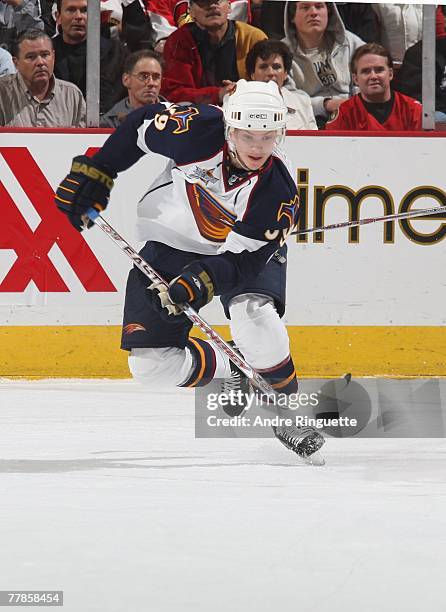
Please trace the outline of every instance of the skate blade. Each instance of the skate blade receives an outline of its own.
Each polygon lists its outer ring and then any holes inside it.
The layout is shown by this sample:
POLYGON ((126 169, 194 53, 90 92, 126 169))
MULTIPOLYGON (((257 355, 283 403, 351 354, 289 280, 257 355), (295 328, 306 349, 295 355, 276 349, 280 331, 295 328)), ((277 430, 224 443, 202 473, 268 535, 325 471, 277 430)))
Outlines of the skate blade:
POLYGON ((317 466, 321 466, 325 465, 325 461, 322 455, 319 451, 317 451, 308 456, 302 457, 303 461, 308 465, 317 466))

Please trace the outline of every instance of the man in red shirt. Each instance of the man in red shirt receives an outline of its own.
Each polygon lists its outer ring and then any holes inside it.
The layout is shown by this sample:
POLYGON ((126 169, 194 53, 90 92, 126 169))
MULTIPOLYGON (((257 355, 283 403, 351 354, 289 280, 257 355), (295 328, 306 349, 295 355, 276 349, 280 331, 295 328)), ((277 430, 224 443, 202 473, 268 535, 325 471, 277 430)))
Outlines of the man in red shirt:
POLYGON ((231 3, 227 0, 190 0, 190 15, 194 20, 179 28, 167 38, 164 49, 165 70, 163 76, 161 92, 168 100, 175 103, 185 101, 210 104, 222 104, 224 96, 232 90, 235 82, 242 78, 247 78, 245 63, 246 56, 256 42, 267 38, 264 32, 244 22, 230 20, 231 3))
POLYGON ((420 130, 422 126, 422 105, 414 99, 392 90, 390 84, 393 77, 393 66, 391 57, 388 51, 380 45, 375 43, 368 43, 358 48, 352 57, 351 66, 353 82, 359 88, 360 92, 341 104, 338 110, 333 113, 326 125, 325 130, 391 131, 420 130))

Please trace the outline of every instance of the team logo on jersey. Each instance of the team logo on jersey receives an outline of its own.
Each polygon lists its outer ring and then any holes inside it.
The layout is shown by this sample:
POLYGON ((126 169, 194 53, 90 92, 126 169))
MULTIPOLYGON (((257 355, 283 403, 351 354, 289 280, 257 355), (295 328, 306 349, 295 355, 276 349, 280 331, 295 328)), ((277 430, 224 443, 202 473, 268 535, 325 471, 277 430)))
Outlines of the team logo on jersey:
POLYGON ((188 131, 190 122, 195 115, 199 114, 199 110, 196 108, 191 106, 185 107, 172 105, 161 113, 156 115, 154 121, 154 126, 159 130, 164 130, 169 120, 172 120, 176 122, 178 127, 171 133, 176 134, 180 134, 188 131))
POLYGON ((196 166, 191 173, 187 173, 189 178, 195 178, 201 181, 206 185, 210 182, 211 184, 218 182, 218 178, 213 175, 213 169, 205 169, 198 167, 200 166, 196 166))
POLYGON ((297 194, 293 199, 288 202, 282 202, 279 209, 277 217, 278 222, 280 222, 283 216, 284 217, 288 218, 289 222, 289 226, 293 226, 295 224, 295 220, 298 206, 299 202, 297 194))
POLYGON ((224 242, 236 220, 236 215, 227 210, 220 202, 199 183, 192 184, 186 182, 186 190, 188 198, 200 235, 213 242, 224 242))
POLYGON ((287 225, 281 229, 269 229, 265 231, 264 236, 266 240, 271 241, 278 239, 280 246, 284 244, 288 236, 294 228, 296 223, 297 213, 299 201, 297 194, 293 199, 288 202, 282 202, 278 211, 277 220, 279 223, 285 216, 285 221, 287 221, 287 225))
POLYGON ((189 107, 185 109, 180 109, 174 113, 170 118, 175 121, 179 125, 173 132, 174 134, 178 134, 186 132, 189 130, 189 124, 193 117, 199 113, 198 109, 194 107, 189 107))
POLYGON ((145 327, 143 325, 136 323, 132 323, 127 325, 123 328, 124 334, 128 335, 138 331, 147 331, 145 327))

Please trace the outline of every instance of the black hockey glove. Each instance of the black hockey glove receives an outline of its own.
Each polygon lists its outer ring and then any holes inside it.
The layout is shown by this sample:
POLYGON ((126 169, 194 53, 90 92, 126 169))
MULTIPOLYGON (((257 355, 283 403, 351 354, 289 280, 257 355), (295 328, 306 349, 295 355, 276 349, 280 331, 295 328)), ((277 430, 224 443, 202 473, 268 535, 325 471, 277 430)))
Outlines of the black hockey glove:
POLYGON ((190 304, 196 311, 213 299, 214 292, 214 288, 212 280, 206 270, 201 266, 199 262, 194 262, 184 268, 181 274, 170 282, 168 287, 161 283, 154 283, 148 288, 159 294, 153 294, 152 305, 161 315, 163 319, 176 322, 175 317, 183 314, 182 304, 190 304))
MULTIPOLYGON (((70 222, 78 231, 82 231, 85 227, 82 217, 92 206, 99 211, 104 210, 108 204, 110 193, 114 183, 113 179, 118 175, 98 164, 92 159, 83 154, 74 158, 70 172, 61 183, 56 192, 55 201, 58 208, 68 216, 70 222)), ((86 227, 90 227, 94 224, 90 220, 86 227)))

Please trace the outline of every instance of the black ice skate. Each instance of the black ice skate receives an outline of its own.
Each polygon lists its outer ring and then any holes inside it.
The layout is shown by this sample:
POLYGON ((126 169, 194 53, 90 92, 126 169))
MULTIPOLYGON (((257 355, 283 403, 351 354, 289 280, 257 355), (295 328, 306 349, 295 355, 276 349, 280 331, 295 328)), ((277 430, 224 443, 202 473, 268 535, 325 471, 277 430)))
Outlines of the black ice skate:
MULTIPOLYGON (((272 426, 273 432, 277 439, 287 448, 296 454, 308 464, 313 465, 323 465, 326 463, 319 452, 318 452, 325 442, 325 438, 312 427, 304 427, 300 428, 295 425, 288 426, 284 425, 276 426, 272 426)), ((246 398, 250 394, 254 393, 255 391, 248 378, 236 365, 230 362, 231 372, 231 377, 223 381, 222 388, 222 392, 227 393, 237 393, 241 391, 240 397, 246 398)), ((241 403, 232 407, 232 412, 231 416, 238 416, 242 413, 246 406, 246 400, 243 405, 241 403)), ((227 342, 237 351, 234 341, 227 342)), ((224 409, 228 413, 228 406, 224 409)))
MULTIPOLYGON (((223 380, 221 387, 221 392, 228 395, 233 398, 234 401, 230 405, 225 407, 225 412, 231 416, 238 416, 242 414, 247 405, 247 397, 253 393, 253 389, 247 376, 230 360, 230 366, 231 372, 230 377, 223 380)), ((233 341, 229 341, 228 344, 236 350, 237 349, 233 341)))
POLYGON ((312 427, 304 427, 300 428, 295 425, 283 426, 273 427, 274 434, 281 442, 285 446, 290 450, 294 452, 302 458, 307 463, 311 465, 324 465, 325 461, 318 451, 322 447, 325 442, 325 438, 312 427))

